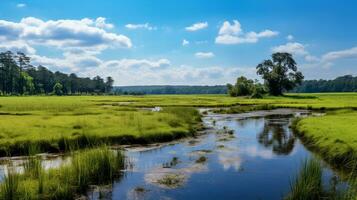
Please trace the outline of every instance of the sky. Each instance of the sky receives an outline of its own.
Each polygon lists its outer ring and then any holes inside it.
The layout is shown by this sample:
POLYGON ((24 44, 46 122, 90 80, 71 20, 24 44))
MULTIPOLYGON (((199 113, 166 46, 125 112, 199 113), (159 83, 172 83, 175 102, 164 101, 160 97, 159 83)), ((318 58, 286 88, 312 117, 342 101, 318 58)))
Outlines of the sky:
POLYGON ((213 85, 233 83, 238 76, 246 76, 257 80, 255 67, 265 59, 269 59, 273 52, 288 52, 293 55, 306 79, 329 79, 348 74, 357 75, 357 1, 351 0, 219 0, 194 0, 190 1, 176 0, 89 0, 85 1, 75 0, 0 0, 0 51, 22 51, 31 57, 33 66, 42 65, 52 70, 92 77, 97 75, 113 77, 116 85, 213 85))

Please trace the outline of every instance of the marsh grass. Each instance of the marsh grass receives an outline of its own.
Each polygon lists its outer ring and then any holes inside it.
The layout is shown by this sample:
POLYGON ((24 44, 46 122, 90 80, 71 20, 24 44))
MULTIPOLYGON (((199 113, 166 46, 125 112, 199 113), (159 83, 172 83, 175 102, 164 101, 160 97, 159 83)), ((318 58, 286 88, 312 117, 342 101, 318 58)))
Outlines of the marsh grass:
MULTIPOLYGON (((1 199, 8 200, 19 199, 20 196, 23 199, 74 199, 79 194, 85 194, 90 185, 104 185, 111 184, 115 178, 119 178, 121 174, 120 170, 124 168, 124 155, 119 151, 113 151, 104 146, 99 148, 79 151, 80 152, 74 152, 71 162, 55 169, 45 170, 42 167, 39 171, 39 174, 34 174, 28 175, 29 171, 22 174, 20 174, 13 172, 9 172, 4 181, 0 186, 0 193, 1 199)), ((34 173, 34 168, 29 172, 34 173)))
POLYGON ((286 198, 286 200, 314 200, 319 199, 323 196, 322 179, 322 168, 319 162, 311 159, 304 162, 300 170, 298 175, 292 182, 290 186, 290 192, 286 198))
POLYGON ((334 167, 349 173, 353 173, 356 177, 357 165, 357 138, 355 133, 357 129, 357 112, 350 110, 341 110, 337 111, 332 111, 323 116, 305 118, 294 120, 291 126, 296 134, 300 137, 303 143, 311 150, 318 153, 322 158, 334 167))
POLYGON ((320 162, 314 159, 310 159, 304 161, 297 176, 293 179, 290 185, 290 192, 286 195, 285 200, 344 200, 348 200, 357 199, 357 181, 356 177, 352 176, 347 177, 345 181, 349 184, 347 188, 336 188, 336 180, 328 187, 324 187, 322 183, 322 166, 320 162))
MULTIPOLYGON (((152 112, 149 110, 140 110, 133 108, 123 108, 119 109, 109 106, 103 107, 85 104, 78 107, 84 110, 75 110, 69 111, 65 109, 58 112, 53 112, 45 109, 32 111, 30 115, 17 116, 11 115, 2 116, 0 123, 0 156, 26 155, 30 155, 31 148, 36 147, 41 152, 66 152, 84 148, 91 148, 103 145, 119 144, 148 143, 169 141, 180 137, 191 136, 200 128, 200 114, 195 109, 183 107, 165 108, 159 112, 152 112)), ((10 107, 3 107, 9 110, 13 110, 13 102, 10 107)))
POLYGON ((20 182, 20 176, 10 167, 6 176, 4 179, 3 183, 1 184, 0 191, 1 192, 0 195, 1 199, 8 200, 17 199, 20 197, 18 193, 19 186, 20 182))

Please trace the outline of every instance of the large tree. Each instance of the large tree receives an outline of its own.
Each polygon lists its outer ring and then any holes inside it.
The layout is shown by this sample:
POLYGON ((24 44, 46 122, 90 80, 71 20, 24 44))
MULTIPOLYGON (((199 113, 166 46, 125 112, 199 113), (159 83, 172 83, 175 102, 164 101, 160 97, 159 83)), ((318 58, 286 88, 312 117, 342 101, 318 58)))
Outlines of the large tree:
POLYGON ((296 85, 301 84, 304 77, 302 73, 297 70, 297 65, 291 54, 287 53, 272 53, 272 59, 265 60, 257 66, 257 74, 261 76, 264 80, 270 94, 275 96, 282 95, 284 91, 292 90, 296 85))

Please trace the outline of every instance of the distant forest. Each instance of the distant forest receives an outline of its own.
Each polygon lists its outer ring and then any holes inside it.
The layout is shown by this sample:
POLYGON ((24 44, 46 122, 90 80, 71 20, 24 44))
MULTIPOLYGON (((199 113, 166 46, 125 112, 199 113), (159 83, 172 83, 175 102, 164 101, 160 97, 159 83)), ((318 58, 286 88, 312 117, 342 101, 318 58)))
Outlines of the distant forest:
POLYGON ((30 62, 30 58, 21 52, 15 53, 8 51, 0 53, 0 95, 20 95, 27 94, 25 95, 44 94, 66 95, 75 94, 99 94, 111 92, 114 80, 109 76, 105 80, 99 76, 92 78, 82 78, 73 73, 67 74, 57 71, 53 72, 41 65, 37 67, 32 66, 30 62))
POLYGON ((119 94, 130 94, 134 95, 151 94, 226 94, 227 92, 227 88, 225 85, 209 86, 187 86, 183 85, 177 86, 162 85, 158 86, 115 86, 113 90, 114 93, 119 94))
MULTIPOLYGON (((223 85, 211 86, 187 86, 183 85, 179 86, 159 85, 161 86, 115 86, 112 91, 117 94, 129 94, 133 95, 154 94, 227 94, 227 86, 223 85)), ((357 75, 355 78, 351 75, 345 75, 332 80, 307 80, 303 81, 301 85, 288 92, 305 93, 331 92, 357 92, 357 75)))
POLYGON ((351 75, 345 75, 332 80, 321 80, 323 79, 317 80, 307 80, 302 82, 302 84, 291 91, 289 92, 306 93, 329 92, 357 92, 357 75, 355 78, 351 75))

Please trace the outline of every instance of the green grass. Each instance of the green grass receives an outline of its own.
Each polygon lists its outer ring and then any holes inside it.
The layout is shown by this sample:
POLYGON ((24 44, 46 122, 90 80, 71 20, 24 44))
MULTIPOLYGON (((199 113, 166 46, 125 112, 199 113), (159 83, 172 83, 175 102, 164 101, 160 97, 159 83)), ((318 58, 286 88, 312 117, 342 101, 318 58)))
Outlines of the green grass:
POLYGON ((310 160, 305 160, 300 168, 299 172, 296 176, 291 183, 289 192, 284 199, 287 200, 333 200, 349 200, 356 199, 357 195, 355 187, 356 187, 355 181, 350 181, 349 188, 336 188, 336 185, 332 184, 328 187, 323 185, 322 176, 322 166, 318 160, 312 159, 308 159, 310 160))
MULTIPOLYGON (((0 113, 1 117, 0 124, 0 156, 11 155, 27 155, 31 146, 36 145, 41 151, 54 152, 65 151, 104 144, 120 144, 147 143, 167 141, 177 138, 194 134, 197 127, 200 121, 199 113, 195 109, 186 107, 165 107, 161 112, 153 112, 147 109, 143 109, 125 106, 101 104, 92 100, 98 99, 99 97, 2 97, 0 100, 0 113)), ((114 98, 112 97, 100 97, 102 98, 114 98)))
POLYGON ((114 179, 120 177, 120 170, 124 168, 124 156, 119 152, 115 152, 105 147, 95 149, 87 150, 74 153, 70 163, 64 165, 58 168, 48 170, 40 169, 40 173, 29 175, 28 173, 18 174, 16 172, 10 171, 3 182, 0 186, 0 199, 6 200, 23 199, 27 200, 44 199, 75 199, 80 194, 85 194, 90 185, 96 185, 111 184, 114 179))
POLYGON ((34 145, 39 146, 41 152, 56 152, 65 151, 104 144, 119 144, 148 143, 166 141, 194 134, 200 121, 198 112, 191 107, 233 107, 222 112, 232 113, 249 111, 238 105, 256 105, 251 108, 257 109, 280 108, 278 107, 330 110, 348 108, 357 109, 357 93, 327 93, 325 94, 291 94, 281 97, 272 97, 268 96, 261 99, 252 99, 240 97, 230 97, 226 95, 158 95, 136 96, 65 96, 61 97, 47 96, 0 97, 0 156, 11 155, 24 155, 29 154, 29 148, 34 145), (141 109, 145 107, 153 107, 158 106, 163 107, 163 111, 157 112, 141 109))
POLYGON ((297 177, 295 179, 291 184, 289 193, 285 199, 288 200, 311 200, 322 199, 323 195, 322 180, 322 168, 319 162, 314 160, 309 160, 304 162, 297 177))
POLYGON ((350 110, 341 110, 339 111, 329 112, 324 116, 304 118, 300 120, 296 123, 295 128, 302 139, 308 147, 317 152, 326 160, 337 167, 353 170, 357 170, 357 112, 350 110))

